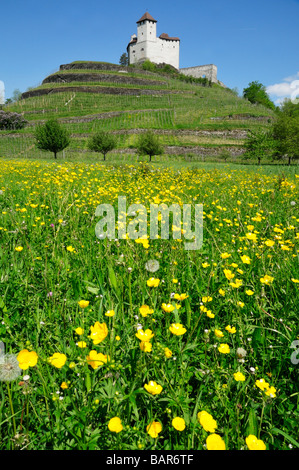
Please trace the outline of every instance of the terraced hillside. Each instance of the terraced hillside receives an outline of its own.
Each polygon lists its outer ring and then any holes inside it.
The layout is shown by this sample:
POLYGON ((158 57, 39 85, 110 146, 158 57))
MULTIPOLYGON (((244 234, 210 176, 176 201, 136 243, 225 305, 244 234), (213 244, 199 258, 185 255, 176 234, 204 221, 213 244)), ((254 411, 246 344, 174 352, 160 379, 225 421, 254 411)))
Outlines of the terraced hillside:
POLYGON ((176 155, 185 158, 202 158, 209 157, 218 158, 242 155, 244 142, 248 129, 268 126, 273 114, 269 109, 254 105, 236 95, 229 89, 219 85, 191 79, 178 73, 154 73, 134 66, 124 67, 118 65, 100 62, 74 62, 69 64, 61 65, 59 71, 45 78, 40 86, 23 93, 21 101, 5 106, 6 110, 22 113, 29 124, 21 131, 0 131, 0 155, 12 157, 29 156, 40 156, 40 151, 35 149, 33 133, 35 125, 51 117, 55 117, 68 128, 72 136, 71 146, 65 150, 64 157, 75 157, 83 152, 88 158, 87 140, 90 135, 100 129, 110 131, 118 136, 118 148, 114 151, 123 158, 130 156, 134 159, 136 139, 139 133, 149 128, 159 135, 165 147, 165 155, 176 155))

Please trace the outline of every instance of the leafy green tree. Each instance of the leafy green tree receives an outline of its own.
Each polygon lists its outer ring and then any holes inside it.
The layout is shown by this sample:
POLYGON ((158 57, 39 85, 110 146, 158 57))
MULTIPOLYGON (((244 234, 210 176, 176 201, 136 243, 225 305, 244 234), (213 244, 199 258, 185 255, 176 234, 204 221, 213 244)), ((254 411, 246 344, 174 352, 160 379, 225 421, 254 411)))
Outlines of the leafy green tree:
POLYGON ((128 66, 129 64, 128 54, 127 53, 123 53, 120 58, 119 63, 122 66, 128 66))
POLYGON ((116 141, 115 137, 107 132, 101 131, 99 131, 99 132, 92 136, 88 142, 88 148, 93 151, 98 152, 103 154, 103 160, 105 161, 107 153, 115 148, 116 148, 116 141))
POLYGON ((50 119, 43 125, 38 125, 34 133, 36 141, 36 147, 44 151, 50 151, 54 153, 55 160, 57 157, 57 153, 65 149, 70 143, 70 138, 68 132, 62 127, 60 125, 56 119, 50 119))
POLYGON ((278 111, 278 114, 281 115, 292 117, 296 117, 299 118, 299 103, 295 103, 290 100, 288 100, 286 99, 282 104, 278 111))
POLYGON ((277 151, 277 157, 281 158, 285 155, 288 159, 288 165, 290 165, 292 160, 299 159, 299 116, 291 116, 282 113, 277 120, 273 123, 273 136, 276 141, 277 151))
POLYGON ((250 130, 247 138, 245 142, 245 152, 244 157, 248 159, 257 159, 259 166, 262 159, 274 157, 276 150, 276 142, 273 136, 271 131, 255 131, 250 130))
POLYGON ((243 96, 244 98, 249 100, 251 103, 256 104, 260 104, 273 110, 277 109, 276 108, 274 104, 270 99, 266 91, 266 89, 264 85, 257 81, 252 81, 254 82, 249 83, 248 87, 243 89, 243 96))
POLYGON ((152 157, 155 155, 159 155, 163 154, 164 149, 159 140, 159 138, 150 131, 147 131, 147 132, 140 135, 137 144, 136 148, 139 155, 148 155, 149 157, 149 161, 151 161, 152 157))

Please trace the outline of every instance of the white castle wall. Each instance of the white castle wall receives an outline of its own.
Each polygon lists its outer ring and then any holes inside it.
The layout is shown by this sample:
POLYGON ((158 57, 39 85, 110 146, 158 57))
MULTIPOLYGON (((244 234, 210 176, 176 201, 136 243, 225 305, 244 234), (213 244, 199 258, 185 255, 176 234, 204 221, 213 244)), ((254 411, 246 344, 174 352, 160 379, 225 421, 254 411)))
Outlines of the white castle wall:
POLYGON ((217 67, 213 64, 209 64, 211 65, 193 66, 195 67, 182 68, 179 70, 181 74, 192 76, 196 78, 205 77, 211 81, 212 82, 216 83, 218 82, 217 77, 217 67))

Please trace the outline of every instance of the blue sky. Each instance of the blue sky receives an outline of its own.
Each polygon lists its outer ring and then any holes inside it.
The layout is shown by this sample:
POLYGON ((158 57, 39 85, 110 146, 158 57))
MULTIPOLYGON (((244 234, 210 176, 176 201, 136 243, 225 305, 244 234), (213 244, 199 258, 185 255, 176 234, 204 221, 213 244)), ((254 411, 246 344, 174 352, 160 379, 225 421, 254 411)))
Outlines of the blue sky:
POLYGON ((125 51, 131 35, 137 32, 136 22, 147 10, 157 21, 157 34, 167 33, 171 36, 177 36, 181 39, 180 52, 180 68, 214 63, 218 68, 218 79, 231 88, 237 88, 240 94, 251 81, 257 80, 266 86, 271 98, 276 101, 289 96, 299 85, 299 56, 298 52, 299 36, 299 0, 189 0, 184 2, 175 0, 140 0, 136 2, 88 0, 83 1, 73 0, 16 0, 6 1, 2 0, 0 7, 1 29, 0 64, 0 81, 4 81, 6 98, 10 98, 15 88, 23 92, 28 88, 39 85, 46 76, 59 69, 59 65, 77 60, 91 60, 118 63, 121 55, 125 51))

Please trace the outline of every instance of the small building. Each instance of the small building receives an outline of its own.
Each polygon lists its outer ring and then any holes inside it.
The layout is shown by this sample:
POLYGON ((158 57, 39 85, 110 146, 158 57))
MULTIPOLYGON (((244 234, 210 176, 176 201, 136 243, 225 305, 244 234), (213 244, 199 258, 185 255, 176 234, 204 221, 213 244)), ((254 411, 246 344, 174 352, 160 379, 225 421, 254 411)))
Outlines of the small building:
POLYGON ((157 38, 157 22, 147 11, 137 22, 137 35, 133 34, 127 48, 128 58, 129 64, 134 64, 141 63, 147 60, 157 64, 165 63, 179 69, 179 63, 180 41, 179 37, 171 37, 167 34, 163 33, 157 38))

